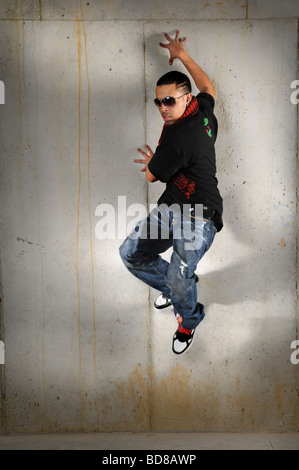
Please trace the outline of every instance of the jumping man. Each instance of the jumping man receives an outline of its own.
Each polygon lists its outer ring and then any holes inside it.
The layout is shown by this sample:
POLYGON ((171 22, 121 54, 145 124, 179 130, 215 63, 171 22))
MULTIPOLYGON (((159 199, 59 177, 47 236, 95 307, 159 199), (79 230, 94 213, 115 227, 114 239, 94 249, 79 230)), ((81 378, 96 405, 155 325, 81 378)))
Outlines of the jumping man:
POLYGON ((204 307, 197 299, 197 287, 198 277, 195 272, 198 263, 212 244, 215 236, 222 228, 222 199, 218 189, 216 173, 215 143, 218 127, 214 111, 216 93, 214 85, 197 63, 191 58, 184 46, 187 38, 180 38, 177 30, 174 41, 166 32, 167 44, 158 43, 161 47, 169 49, 169 66, 176 59, 180 60, 190 74, 200 92, 195 97, 192 93, 191 83, 187 75, 176 71, 171 71, 162 76, 156 84, 156 97, 154 101, 164 122, 161 136, 155 152, 146 144, 147 152, 137 149, 143 158, 134 161, 144 165, 141 170, 150 184, 158 180, 166 184, 166 188, 158 201, 157 207, 152 210, 145 219, 141 220, 120 247, 120 255, 126 268, 140 280, 161 292, 155 303, 155 308, 162 309, 172 305, 178 325, 172 340, 172 351, 176 354, 182 354, 191 346, 196 328, 205 316, 204 307), (169 264, 160 255, 171 247, 173 250, 169 264))

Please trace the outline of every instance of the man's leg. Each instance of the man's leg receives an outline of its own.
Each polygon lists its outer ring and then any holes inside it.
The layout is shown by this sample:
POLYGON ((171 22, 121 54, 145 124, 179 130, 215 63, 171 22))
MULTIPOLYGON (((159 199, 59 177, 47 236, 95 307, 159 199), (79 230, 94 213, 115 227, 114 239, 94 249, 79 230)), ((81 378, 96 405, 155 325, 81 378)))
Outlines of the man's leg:
POLYGON ((147 217, 139 222, 132 233, 127 237, 119 249, 120 255, 124 264, 133 275, 150 286, 160 291, 165 294, 169 294, 170 290, 165 281, 169 263, 162 258, 159 254, 166 251, 172 244, 172 235, 169 229, 169 220, 159 218, 159 211, 156 207, 147 217), (168 238, 164 239, 161 238, 161 229, 163 229, 164 236, 168 234, 168 238))
POLYGON ((189 220, 184 216, 182 219, 182 226, 183 232, 180 238, 173 238, 173 252, 167 272, 166 284, 170 290, 170 295, 174 308, 175 314, 181 316, 181 326, 185 329, 191 330, 197 327, 204 317, 204 306, 197 301, 197 286, 198 278, 195 272, 198 263, 203 256, 210 247, 214 239, 216 231, 213 221, 207 221, 199 219, 194 220, 191 225, 189 220), (191 242, 191 236, 195 236, 195 240, 191 242))

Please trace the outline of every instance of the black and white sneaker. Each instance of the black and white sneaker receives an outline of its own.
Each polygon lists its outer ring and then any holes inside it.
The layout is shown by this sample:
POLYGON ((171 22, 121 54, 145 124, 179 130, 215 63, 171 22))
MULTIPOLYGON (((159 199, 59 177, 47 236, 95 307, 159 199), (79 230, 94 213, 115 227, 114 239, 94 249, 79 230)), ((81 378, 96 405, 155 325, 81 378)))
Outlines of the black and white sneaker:
POLYGON ((170 298, 170 297, 165 294, 160 294, 154 303, 154 307, 157 309, 164 309, 169 307, 172 306, 172 302, 170 298))
POLYGON ((176 354, 182 354, 188 350, 191 346, 192 345, 195 333, 195 329, 191 330, 186 329, 181 326, 181 317, 177 315, 178 319, 178 328, 173 337, 172 344, 172 351, 176 354))

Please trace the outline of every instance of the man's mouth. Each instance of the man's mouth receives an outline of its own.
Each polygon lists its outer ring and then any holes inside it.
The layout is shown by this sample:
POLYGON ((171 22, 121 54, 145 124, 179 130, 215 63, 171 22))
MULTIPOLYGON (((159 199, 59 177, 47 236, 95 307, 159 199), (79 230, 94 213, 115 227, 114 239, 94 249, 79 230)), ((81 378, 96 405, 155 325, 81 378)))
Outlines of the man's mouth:
POLYGON ((167 114, 162 114, 162 117, 165 122, 169 121, 170 119, 171 121, 171 116, 167 114))

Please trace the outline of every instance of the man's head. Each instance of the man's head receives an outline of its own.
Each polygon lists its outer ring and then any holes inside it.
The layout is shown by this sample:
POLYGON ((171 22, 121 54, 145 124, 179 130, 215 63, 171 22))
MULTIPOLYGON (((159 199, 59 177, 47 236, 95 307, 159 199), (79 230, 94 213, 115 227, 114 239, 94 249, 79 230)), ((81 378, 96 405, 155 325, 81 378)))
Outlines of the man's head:
POLYGON ((188 104, 190 103, 192 98, 191 89, 191 83, 188 77, 183 73, 176 71, 171 71, 162 76, 158 81, 156 85, 156 98, 155 102, 166 125, 173 125, 184 113, 188 104), (176 100, 164 100, 169 97, 176 100))

